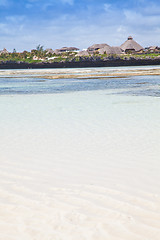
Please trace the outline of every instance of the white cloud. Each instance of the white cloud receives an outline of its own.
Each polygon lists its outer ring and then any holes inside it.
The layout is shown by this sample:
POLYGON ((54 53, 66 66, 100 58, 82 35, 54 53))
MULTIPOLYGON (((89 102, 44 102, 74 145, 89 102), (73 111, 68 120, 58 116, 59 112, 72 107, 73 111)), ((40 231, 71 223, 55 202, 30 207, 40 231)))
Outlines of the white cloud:
MULTIPOLYGON (((46 0, 48 1, 44 0, 28 0, 28 1, 25 6, 26 8, 31 9, 29 8, 33 8, 35 7, 40 9, 44 11, 45 11, 51 7, 53 7, 56 3, 57 5, 58 0, 46 0)), ((74 5, 74 0, 59 0, 60 5, 61 4, 65 4, 64 5, 66 4, 72 6, 74 5)))
POLYGON ((149 4, 142 9, 142 12, 143 10, 144 14, 151 15, 159 15, 160 13, 160 6, 158 5, 156 5, 152 3, 149 4))
POLYGON ((105 3, 104 5, 104 9, 107 13, 110 9, 111 7, 111 4, 105 3))
POLYGON ((158 26, 160 23, 160 15, 145 15, 140 12, 138 12, 131 10, 124 10, 124 15, 126 19, 126 23, 129 24, 137 26, 141 27, 139 26, 153 27, 158 26))
POLYGON ((13 15, 11 16, 6 16, 6 20, 13 23, 17 23, 24 22, 24 21, 26 17, 23 15, 13 15))
MULTIPOLYGON (((7 43, 8 41, 10 46, 11 43, 11 39, 12 40, 17 37, 17 38, 22 37, 20 36, 24 34, 24 28, 25 24, 24 22, 25 16, 7 16, 4 20, 4 22, 1 22, 0 25, 0 30, 1 46, 2 44, 4 45, 5 43, 6 48, 8 48, 7 43), (3 39, 5 38, 6 39, 3 44, 3 39)), ((17 44, 17 41, 12 41, 12 43, 17 44)))
POLYGON ((8 24, 0 23, 0 30, 1 34, 9 34, 10 32, 10 30, 7 25, 8 24))
POLYGON ((125 34, 127 31, 126 27, 122 25, 120 25, 119 27, 118 25, 117 32, 120 33, 125 34))

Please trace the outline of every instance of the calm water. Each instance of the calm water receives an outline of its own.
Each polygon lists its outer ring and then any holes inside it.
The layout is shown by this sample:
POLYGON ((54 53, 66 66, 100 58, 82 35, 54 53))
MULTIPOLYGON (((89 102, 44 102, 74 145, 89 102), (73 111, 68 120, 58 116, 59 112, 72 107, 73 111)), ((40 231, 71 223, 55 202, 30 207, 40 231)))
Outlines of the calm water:
POLYGON ((107 90, 110 90, 105 93, 134 95, 139 96, 151 96, 160 97, 160 76, 133 76, 135 77, 121 78, 114 78, 92 79, 47 79, 41 78, 43 79, 32 77, 18 77, 13 78, 7 77, 0 77, 0 95, 19 94, 44 94, 61 93, 79 91, 107 90))

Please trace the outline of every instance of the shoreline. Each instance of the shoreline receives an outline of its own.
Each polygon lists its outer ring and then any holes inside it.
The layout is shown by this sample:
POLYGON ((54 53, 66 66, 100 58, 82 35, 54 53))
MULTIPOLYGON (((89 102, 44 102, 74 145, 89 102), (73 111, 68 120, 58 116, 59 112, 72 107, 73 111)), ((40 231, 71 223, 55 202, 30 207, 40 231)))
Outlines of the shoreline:
POLYGON ((96 79, 113 78, 126 78, 132 76, 148 76, 150 75, 155 76, 160 75, 160 68, 159 70, 155 69, 150 70, 150 69, 146 70, 139 70, 134 72, 134 69, 133 72, 126 71, 122 72, 109 73, 99 74, 84 74, 82 75, 68 74, 49 76, 40 76, 37 78, 42 78, 42 77, 46 79, 79 79, 96 79))
POLYGON ((16 62, 1 62, 0 65, 0 69, 28 69, 51 68, 79 68, 98 67, 112 67, 131 66, 141 66, 156 65, 160 65, 160 59, 130 59, 126 60, 120 59, 109 59, 111 60, 102 61, 104 60, 91 61, 91 60, 75 62, 56 62, 50 63, 46 62, 36 63, 16 62))
POLYGON ((21 78, 23 75, 23 78, 35 78, 42 79, 40 78, 47 79, 78 79, 80 80, 91 79, 122 78, 127 78, 133 76, 159 76, 160 74, 160 67, 156 67, 152 66, 147 68, 144 66, 145 67, 135 69, 125 68, 102 68, 104 69, 96 68, 84 68, 70 69, 72 68, 64 69, 33 69, 8 69, 0 70, 0 78, 21 78))

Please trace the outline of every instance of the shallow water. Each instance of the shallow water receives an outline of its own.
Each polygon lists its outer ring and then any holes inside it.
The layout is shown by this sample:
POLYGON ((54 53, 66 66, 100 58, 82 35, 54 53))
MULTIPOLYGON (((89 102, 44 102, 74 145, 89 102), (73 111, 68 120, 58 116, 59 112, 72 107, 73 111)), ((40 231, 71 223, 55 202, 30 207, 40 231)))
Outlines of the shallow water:
POLYGON ((106 90, 106 93, 110 94, 111 93, 118 94, 144 96, 151 96, 160 97, 160 76, 134 76, 136 77, 119 78, 115 78, 93 79, 42 79, 29 77, 29 78, 25 77, 25 78, 21 77, 17 78, 16 77, 12 78, 6 78, 0 77, 0 95, 21 94, 48 94, 63 93, 79 91, 85 91, 106 90))
POLYGON ((52 239, 65 240, 98 240, 106 239, 117 240, 143 240, 160 240, 160 148, 160 110, 159 87, 159 77, 150 77, 146 76, 121 79, 117 79, 57 80, 48 80, 40 83, 40 79, 24 78, 1 78, 0 109, 0 216, 0 239, 7 240, 48 240, 52 239))

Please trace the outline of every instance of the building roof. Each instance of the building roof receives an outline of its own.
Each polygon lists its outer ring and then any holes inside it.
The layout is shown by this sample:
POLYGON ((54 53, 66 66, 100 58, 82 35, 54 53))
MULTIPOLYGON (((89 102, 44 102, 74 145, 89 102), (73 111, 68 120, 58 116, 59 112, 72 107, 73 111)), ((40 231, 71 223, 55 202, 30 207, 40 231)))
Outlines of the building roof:
POLYGON ((61 47, 63 48, 59 49, 59 51, 75 51, 80 50, 78 48, 74 47, 61 47))
POLYGON ((64 52, 69 52, 78 51, 79 49, 75 47, 63 47, 59 49, 55 49, 54 52, 56 54, 60 54, 64 52))
POLYGON ((132 50, 139 51, 143 49, 144 48, 135 41, 133 39, 130 35, 128 38, 120 47, 123 51, 130 50, 132 50))
POLYGON ((53 51, 54 52, 52 53, 57 55, 63 53, 58 50, 60 49, 56 49, 53 51))
POLYGON ((112 47, 112 48, 114 52, 114 54, 122 54, 123 52, 121 48, 119 47, 112 47))
POLYGON ((152 50, 154 50, 160 48, 157 46, 151 46, 147 49, 152 50))
POLYGON ((108 44, 104 43, 100 44, 93 44, 92 46, 88 47, 88 49, 86 50, 91 51, 95 51, 99 49, 101 49, 108 46, 109 48, 110 46, 108 44))
POLYGON ((5 47, 4 49, 0 51, 0 54, 5 54, 9 53, 5 47))
POLYGON ((89 55, 88 51, 84 50, 79 52, 75 55, 78 56, 89 56, 89 55))
POLYGON ((109 54, 122 54, 122 51, 120 47, 115 47, 105 46, 105 47, 99 50, 99 54, 106 54, 104 53, 109 54))
POLYGON ((50 54, 49 53, 53 54, 54 53, 53 49, 49 48, 47 49, 46 50, 46 54, 50 54))

